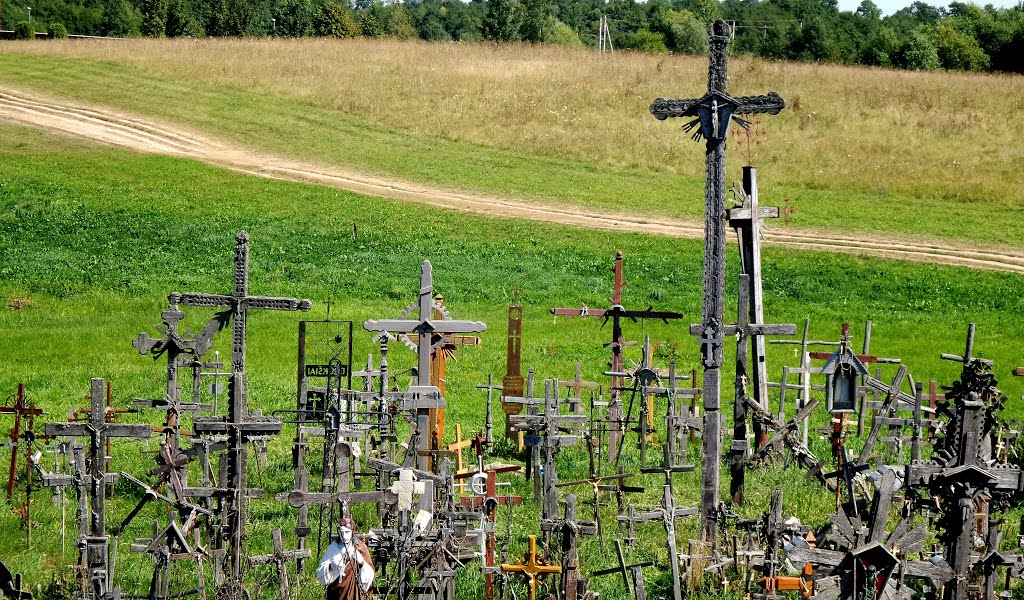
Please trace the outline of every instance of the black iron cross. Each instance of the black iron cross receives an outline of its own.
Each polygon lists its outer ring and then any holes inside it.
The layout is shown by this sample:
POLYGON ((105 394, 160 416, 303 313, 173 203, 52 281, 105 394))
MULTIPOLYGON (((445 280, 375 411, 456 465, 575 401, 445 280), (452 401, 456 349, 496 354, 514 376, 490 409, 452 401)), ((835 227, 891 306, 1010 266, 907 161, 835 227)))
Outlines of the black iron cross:
MULTIPOLYGON (((727 92, 727 60, 726 47, 730 38, 731 28, 721 19, 712 24, 708 41, 710 55, 708 92, 700 99, 656 99, 649 109, 660 121, 672 117, 693 117, 684 127, 688 131, 700 125, 693 138, 706 138, 705 230, 704 293, 702 312, 702 360, 704 367, 705 434, 703 438, 704 461, 702 506, 718 506, 719 458, 721 453, 719 405, 720 401, 720 370, 723 360, 723 337, 721 330, 724 322, 726 217, 725 206, 726 180, 725 142, 730 119, 736 119, 740 125, 746 126, 746 122, 734 117, 735 114, 778 114, 785 106, 784 100, 774 92, 761 96, 732 97, 727 92)), ((715 524, 705 515, 702 523, 705 536, 709 539, 714 535, 715 524)))

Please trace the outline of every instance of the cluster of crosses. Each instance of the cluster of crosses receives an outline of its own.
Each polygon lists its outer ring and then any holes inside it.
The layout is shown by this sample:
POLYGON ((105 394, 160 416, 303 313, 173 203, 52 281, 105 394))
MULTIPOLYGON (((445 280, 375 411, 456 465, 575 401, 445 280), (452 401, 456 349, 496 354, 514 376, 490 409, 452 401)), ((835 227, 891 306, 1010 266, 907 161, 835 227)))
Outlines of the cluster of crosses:
MULTIPOLYGON (((7 498, 17 493, 19 461, 25 474, 23 516, 31 547, 33 472, 63 500, 66 487, 77 497, 77 555, 70 584, 80 600, 212 598, 238 600, 251 598, 253 570, 272 572, 280 600, 295 598, 336 534, 338 520, 356 515, 376 572, 369 594, 383 598, 454 599, 459 571, 478 565, 486 600, 526 594, 564 600, 595 600, 594 578, 618 573, 628 596, 647 600, 649 566, 669 574, 664 596, 679 600, 698 584, 768 600, 790 593, 829 600, 896 598, 990 599, 1014 577, 1024 577, 1024 552, 1003 542, 1003 514, 1023 498, 1018 426, 999 417, 1006 398, 998 388, 992 361, 974 355, 975 326, 970 325, 964 354, 941 356, 962 363, 961 377, 939 394, 937 382, 915 381, 902 361, 870 354, 871 323, 867 322, 859 354, 847 323, 836 340, 811 340, 809 318, 798 341, 796 325, 766 323, 761 250, 763 221, 781 212, 759 204, 756 169, 745 166, 735 207, 726 208, 726 142, 729 124, 750 125, 738 115, 777 114, 786 106, 779 94, 735 97, 726 92, 729 26, 719 20, 711 26, 708 93, 694 100, 656 99, 650 110, 657 119, 688 118, 684 128, 706 142, 706 240, 701 320, 688 329, 697 340, 701 372, 657 367, 649 337, 641 344, 625 336, 631 322, 683 320, 681 312, 624 307, 624 255, 614 257, 612 294, 607 308, 551 308, 553 315, 588 317, 611 323, 610 360, 599 369, 609 384, 585 381, 580 362, 572 379, 536 378, 532 368, 523 374, 524 311, 517 288, 508 315, 505 375, 475 386, 486 392, 486 418, 478 433, 465 440, 459 423, 452 442, 445 435, 447 364, 460 346, 480 345, 484 322, 454 319, 435 290, 432 264, 422 262, 417 299, 393 319, 372 319, 361 324, 379 349, 353 372, 353 322, 330 318, 298 322, 296 405, 265 415, 250 407, 246 363, 247 317, 249 310, 310 311, 310 300, 249 295, 249 234, 236 236, 232 293, 170 293, 157 338, 142 332, 132 343, 141 355, 167 359, 164 397, 133 400, 133 415, 162 411, 161 425, 118 422, 128 411, 113 407, 109 382, 92 379, 88 408, 74 412, 69 422, 47 422, 37 437, 34 420, 43 415, 21 385, 0 412, 13 418, 7 498), (735 511, 746 505, 746 474, 769 463, 801 470, 835 499, 835 512, 815 528, 785 517, 782 493, 776 489, 763 517, 742 520, 735 511), (122 590, 116 559, 120 537, 151 502, 163 507, 149 537, 133 539, 129 551, 151 558, 148 590, 122 590), (294 427, 291 457, 292 489, 270 491, 250 479, 269 460, 268 441, 294 427), (269 553, 252 550, 252 501, 262 499, 295 511, 294 528, 271 530, 269 553), (112 438, 152 440, 160 442, 148 477, 113 470, 112 438), (726 224, 737 232, 740 262, 735 323, 726 321, 726 224), (540 524, 513 535, 514 513, 525 499, 509 491, 520 473, 532 486, 540 524), (616 565, 580 553, 579 536, 595 536, 603 552, 608 508, 614 507, 616 565), (721 375, 727 338, 736 339, 731 439, 727 437, 721 375), (779 382, 769 380, 767 344, 798 344, 800 364, 782 366, 779 382), (137 505, 118 519, 108 519, 108 498, 118 481, 134 490, 137 505), (414 368, 393 373, 388 355, 395 341, 416 351, 414 368), (664 531, 664 553, 639 557, 639 532, 664 531), (214 310, 199 332, 183 331, 184 308, 214 310), (689 503, 679 479, 699 462, 701 487, 689 503), (230 364, 209 355, 219 333, 231 328, 230 364), (583 478, 560 482, 558 472, 585 454, 589 468, 583 478), (505 418, 505 440, 495 440, 492 404, 496 392, 505 418), (694 539, 677 540, 681 522, 691 517, 694 539), (729 469, 729 494, 725 502, 719 493, 722 467, 729 469), (819 458, 811 448, 825 439, 831 455, 819 458), (579 517, 576 492, 582 490, 588 518, 579 517), (811 430, 812 420, 828 415, 825 429, 811 430), (521 558, 509 557, 512 544, 526 546, 521 558), (640 347, 640 360, 626 366, 633 346, 640 347), (655 502, 634 496, 659 488, 655 502), (777 407, 770 407, 770 389, 777 390, 777 407), (898 370, 886 380, 881 364, 898 370), (503 512, 508 530, 502 535, 498 518, 503 512), (192 574, 181 590, 183 570, 192 574)), ((0 562, 0 586, 5 596, 32 597, 0 562)))

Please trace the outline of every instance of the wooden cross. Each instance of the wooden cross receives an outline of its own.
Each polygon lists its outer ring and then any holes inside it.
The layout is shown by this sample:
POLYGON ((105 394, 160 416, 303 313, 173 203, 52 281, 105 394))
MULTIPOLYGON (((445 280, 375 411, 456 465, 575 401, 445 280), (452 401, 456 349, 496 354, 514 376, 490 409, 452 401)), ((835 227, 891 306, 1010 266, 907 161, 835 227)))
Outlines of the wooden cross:
MULTIPOLYGON (((119 594, 113 584, 113 574, 109 568, 109 552, 105 521, 106 485, 117 481, 106 472, 107 442, 111 437, 126 437, 144 439, 149 437, 152 428, 144 424, 116 424, 107 422, 106 392, 107 387, 103 378, 94 378, 91 382, 91 410, 88 423, 45 423, 45 435, 52 437, 88 437, 88 480, 91 509, 80 517, 88 519, 89 525, 87 530, 80 521, 79 528, 88 532, 86 538, 80 541, 80 562, 91 576, 93 597, 97 599, 115 597, 119 594)), ((80 508, 84 503, 84 498, 80 496, 80 508)))
POLYGON ((746 400, 749 409, 753 410, 755 419, 760 419, 765 426, 774 432, 767 442, 749 458, 750 462, 755 464, 768 458, 776 449, 780 445, 785 445, 791 452, 801 466, 809 471, 809 475, 819 473, 821 464, 808 447, 795 438, 801 421, 807 418, 818 407, 819 403, 816 399, 811 399, 790 421, 785 423, 778 421, 775 417, 748 398, 746 400))
POLYGON ((585 415, 559 415, 558 380, 545 380, 545 410, 543 415, 519 415, 509 417, 516 431, 530 432, 532 437, 540 433, 543 437, 537 441, 542 448, 544 468, 543 487, 543 518, 550 518, 557 513, 558 496, 556 487, 557 479, 555 464, 555 456, 562 447, 575 445, 580 439, 579 434, 563 434, 561 430, 565 428, 582 427, 585 422, 585 415))
MULTIPOLYGON (((13 405, 0 407, 0 414, 9 414, 14 415, 14 424, 10 433, 11 447, 11 454, 7 492, 9 501, 13 496, 17 466, 17 459, 19 452, 19 445, 23 437, 22 426, 23 418, 27 420, 26 432, 31 434, 35 417, 44 414, 42 409, 36 408, 26 394, 24 383, 19 383, 13 405)), ((31 482, 30 460, 26 464, 28 481, 31 482)), ((31 444, 27 444, 27 457, 31 457, 31 444)))
POLYGON ((923 552, 928 533, 923 524, 912 528, 913 515, 905 516, 893 532, 889 533, 886 528, 892 502, 892 496, 900 487, 896 472, 890 468, 880 478, 867 521, 840 511, 832 516, 832 535, 843 550, 811 548, 806 541, 799 538, 785 548, 788 557, 795 564, 811 563, 824 567, 815 584, 815 594, 846 598, 875 597, 909 600, 913 594, 902 580, 907 577, 930 580, 936 588, 954 578, 954 570, 938 555, 929 560, 907 560, 906 555, 923 552))
POLYGON ((653 396, 668 398, 668 410, 666 416, 666 445, 671 461, 667 464, 680 465, 686 464, 688 459, 687 452, 688 442, 692 437, 695 431, 699 431, 703 424, 697 413, 696 399, 702 392, 695 382, 696 376, 696 370, 691 371, 690 376, 676 376, 676 361, 670 361, 667 383, 662 387, 651 387, 647 389, 653 396), (677 381, 688 378, 695 386, 688 388, 677 387, 677 381), (681 399, 691 399, 690 407, 677 401, 681 399))
POLYGON ((623 586, 628 596, 632 587, 632 592, 631 596, 639 600, 646 600, 646 596, 642 568, 656 565, 653 561, 647 561, 627 565, 623 553, 621 540, 615 540, 619 566, 593 571, 591 575, 595 577, 617 573, 621 574, 623 582, 623 586))
MULTIPOLYGON (((612 350, 612 358, 609 372, 621 374, 624 370, 624 359, 623 348, 637 343, 625 341, 622 330, 622 319, 627 318, 635 321, 639 319, 659 319, 666 322, 670 319, 679 319, 684 316, 679 313, 648 310, 644 311, 626 310, 622 305, 622 291, 627 283, 623 279, 623 253, 617 250, 614 266, 610 267, 614 274, 613 295, 611 299, 611 306, 607 309, 591 309, 584 305, 580 308, 551 308, 551 314, 569 317, 580 316, 598 318, 606 322, 610 319, 612 323, 612 341, 604 346, 612 350)), ((608 408, 608 418, 610 426, 609 439, 609 459, 614 459, 618 454, 617 447, 623 432, 620 392, 622 385, 622 375, 612 375, 610 389, 611 396, 608 408)))
MULTIPOLYGON (((768 334, 795 335, 795 325, 762 325, 760 320, 750 324, 750 318, 763 317, 763 306, 759 306, 760 282, 760 243, 746 260, 755 261, 756 271, 753 277, 746 272, 740 275, 736 325, 723 328, 726 335, 737 335, 736 366, 736 399, 734 403, 734 434, 730 449, 731 493, 734 504, 742 507, 744 498, 745 470, 745 459, 749 452, 746 424, 746 402, 739 399, 749 396, 760 406, 767 409, 767 383, 764 336, 768 334), (748 337, 753 337, 755 341, 753 350, 754 368, 750 368, 748 362, 748 337), (747 392, 753 387, 753 395, 747 392)), ((761 429, 759 423, 755 421, 754 432, 759 446, 764 442, 765 434, 761 429)), ((756 192, 752 211, 756 210, 756 192)), ((705 511, 713 507, 702 506, 705 511)), ((699 331, 699 327, 690 333, 699 331)))
POLYGON ((580 400, 583 389, 597 389, 598 383, 583 380, 581 370, 581 363, 577 362, 574 379, 561 383, 562 386, 567 388, 571 393, 569 398, 570 404, 569 412, 582 413, 584 408, 580 400))
POLYGON ((186 488, 182 491, 185 496, 208 497, 220 497, 225 499, 227 504, 224 517, 224 526, 228 536, 228 556, 230 585, 240 585, 242 566, 242 542, 244 538, 247 519, 246 499, 263 497, 263 489, 249 489, 247 484, 248 444, 252 437, 280 434, 283 425, 280 419, 250 414, 248 407, 247 381, 245 373, 236 371, 230 377, 228 389, 230 400, 228 415, 221 417, 198 418, 194 422, 195 432, 199 435, 225 435, 229 438, 224 465, 225 472, 218 488, 186 488))
POLYGON ((541 521, 541 530, 546 532, 551 531, 559 531, 561 538, 562 564, 561 590, 564 598, 577 598, 580 585, 579 560, 577 549, 577 536, 582 535, 594 535, 597 531, 597 524, 593 522, 581 522, 576 519, 576 497, 572 494, 568 494, 565 499, 565 510, 563 519, 549 519, 541 521))
MULTIPOLYGON (((915 398, 899 390, 907 374, 907 369, 906 365, 901 365, 898 372, 889 385, 871 377, 867 377, 867 385, 878 390, 886 395, 881 407, 880 414, 889 414, 900 401, 913 406, 915 402, 915 398)), ((880 433, 883 422, 876 418, 870 433, 856 462, 858 464, 866 464, 880 433)))
POLYGON ((236 245, 235 249, 233 293, 229 295, 194 292, 180 293, 180 304, 187 306, 192 306, 230 309, 232 321, 232 372, 245 373, 246 349, 246 327, 248 311, 254 309, 294 311, 299 310, 307 313, 312 307, 311 300, 279 297, 250 296, 248 290, 249 250, 248 243, 250 234, 241 230, 236 236, 236 245))
POLYGON ((501 473, 516 472, 521 471, 522 467, 514 466, 484 469, 482 467, 475 473, 455 474, 454 479, 460 479, 471 478, 470 486, 475 496, 462 498, 463 505, 470 506, 478 506, 482 508, 485 519, 483 526, 485 537, 484 575, 485 579, 485 599, 493 600, 494 584, 494 575, 501 570, 495 567, 495 521, 498 505, 514 506, 523 504, 521 496, 507 495, 498 496, 497 491, 497 475, 501 473))
POLYGON ((669 557, 673 587, 673 600, 681 600, 682 594, 677 548, 675 536, 675 520, 681 518, 698 514, 698 509, 686 507, 675 507, 672 488, 671 484, 665 484, 663 491, 662 507, 638 514, 631 510, 629 515, 620 515, 616 518, 620 524, 627 524, 631 527, 637 523, 660 520, 663 524, 666 531, 669 557))
POLYGON ((456 461, 456 474, 465 472, 463 458, 463 450, 472 446, 474 442, 472 438, 465 440, 462 439, 462 430, 461 423, 456 423, 456 442, 447 445, 448 450, 455 453, 456 461))
MULTIPOLYGON (((706 138, 704 298, 702 309, 702 359, 704 370, 705 433, 703 437, 703 482, 702 505, 705 509, 718 507, 719 469, 721 450, 720 433, 720 369, 723 362, 726 253, 725 215, 726 141, 728 126, 734 114, 778 114, 785 106, 783 99, 773 92, 765 96, 733 97, 726 92, 727 72, 726 47, 730 39, 731 29, 723 20, 711 24, 708 40, 710 58, 708 92, 700 99, 678 100, 659 98, 651 105, 651 113, 660 120, 675 117, 694 118, 683 127, 688 131, 700 125, 693 138, 706 138)), ((704 537, 709 540, 715 535, 715 524, 707 518, 711 511, 705 510, 701 520, 704 537)))
MULTIPOLYGON (((594 475, 588 479, 560 482, 556 484, 556 488, 590 485, 593 491, 594 521, 602 550, 604 540, 601 513, 600 491, 617 491, 625 479, 635 475, 631 473, 619 473, 619 474, 604 476, 598 476, 594 475), (620 485, 607 485, 602 483, 608 481, 616 481, 620 485)), ((646 488, 625 486, 630 491, 636 491, 643 492, 646 488)))
POLYGON ((947 400, 939 405, 940 411, 950 417, 944 437, 935 442, 933 460, 913 463, 906 468, 906 486, 910 489, 922 489, 932 497, 941 497, 946 508, 942 520, 945 530, 946 554, 956 578, 953 584, 945 586, 945 600, 967 600, 971 575, 978 566, 974 541, 977 534, 977 499, 995 499, 1019 492, 1024 486, 1021 468, 994 464, 991 449, 994 435, 992 430, 1005 398, 995 385, 991 372, 991 361, 973 357, 974 325, 969 327, 967 347, 963 356, 941 355, 963 363, 960 379, 946 394, 947 400))
MULTIPOLYGON (((726 211, 730 226, 734 228, 738 239, 741 268, 741 302, 738 308, 737 323, 764 323, 764 309, 761 267, 761 243, 763 219, 779 217, 779 207, 761 207, 759 203, 756 168, 752 166, 743 166, 742 190, 736 190, 742 205, 726 211), (743 283, 743 276, 747 276, 747 284, 743 283)), ((737 364, 742 363, 750 384, 751 394, 760 405, 767 408, 767 373, 765 341, 763 336, 755 336, 749 350, 749 359, 753 364, 753 368, 748 369, 748 350, 745 336, 737 340, 737 364)))
MULTIPOLYGON (((514 299, 512 304, 509 308, 507 335, 506 373, 502 381, 502 410, 508 416, 520 414, 523 409, 523 405, 517 403, 505 401, 504 396, 513 397, 523 397, 525 390, 523 377, 521 373, 521 350, 523 319, 523 308, 519 300, 519 290, 518 285, 514 290, 514 299)), ((506 420, 506 437, 512 437, 513 433, 506 420)))
MULTIPOLYGON (((515 429, 513 420, 520 415, 525 407, 532 416, 537 414, 536 407, 545 403, 545 398, 534 397, 534 370, 530 368, 527 375, 525 389, 522 396, 512 396, 503 389, 502 402, 504 412, 506 405, 518 405, 519 409, 512 409, 512 413, 506 412, 506 434, 518 434, 519 451, 522 452, 525 446, 525 431, 515 429)), ((527 448, 530 454, 527 462, 526 479, 529 480, 533 474, 533 466, 535 458, 533 454, 533 446, 527 448)))
MULTIPOLYGON (((419 299, 415 306, 410 306, 403 318, 395 320, 369 320, 364 323, 364 328, 369 331, 408 334, 414 333, 418 335, 417 354, 417 380, 420 387, 428 386, 431 381, 431 357, 435 349, 440 350, 450 335, 485 331, 486 326, 483 322, 442 319, 435 315, 436 305, 433 298, 432 264, 425 260, 421 266, 419 299), (416 309, 419 315, 415 318, 407 318, 416 309), (433 343, 434 336, 440 336, 438 343, 433 343)), ((431 428, 431 407, 424 407, 417 410, 417 429, 420 433, 419 440, 419 450, 428 451, 439 449, 442 441, 443 431, 431 428)), ((419 469, 428 470, 432 468, 427 456, 420 456, 419 469)), ((434 423, 438 424, 435 412, 434 423)), ((444 407, 434 406, 434 410, 444 407)))
POLYGON ((280 596, 281 600, 288 600, 291 596, 288 575, 287 562, 301 558, 308 558, 312 555, 309 549, 302 549, 291 551, 285 551, 280 528, 272 529, 273 553, 268 555, 249 556, 249 566, 275 563, 278 575, 280 596))
MULTIPOLYGON (((163 326, 158 328, 164 336, 158 339, 151 338, 143 331, 131 344, 143 355, 151 354, 155 360, 165 354, 167 359, 166 376, 166 393, 162 399, 136 399, 132 404, 137 407, 154 408, 167 411, 164 428, 165 437, 175 451, 180 445, 179 419, 183 412, 191 412, 195 417, 202 408, 210 408, 199 403, 195 396, 192 403, 183 403, 178 374, 179 367, 187 363, 202 365, 199 359, 211 348, 213 336, 223 329, 231 315, 227 312, 220 313, 211 318, 202 331, 194 336, 186 336, 179 332, 179 323, 185 316, 179 307, 181 295, 175 291, 168 296, 168 308, 161 312, 163 326)), ((195 377, 194 386, 198 385, 198 377, 195 377)))
POLYGON ((554 565, 547 565, 538 557, 536 546, 536 536, 530 534, 529 539, 529 549, 524 558, 525 562, 518 561, 514 564, 501 564, 500 569, 505 572, 519 573, 526 577, 528 585, 530 589, 530 600, 536 600, 536 589, 539 584, 539 579, 543 576, 562 572, 562 567, 554 565))

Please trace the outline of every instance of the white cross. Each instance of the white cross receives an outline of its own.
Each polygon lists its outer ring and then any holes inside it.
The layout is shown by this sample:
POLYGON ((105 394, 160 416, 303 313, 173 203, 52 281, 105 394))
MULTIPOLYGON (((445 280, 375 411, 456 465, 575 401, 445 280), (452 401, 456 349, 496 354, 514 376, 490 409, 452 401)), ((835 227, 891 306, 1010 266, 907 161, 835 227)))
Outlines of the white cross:
POLYGON ((414 481, 414 474, 412 470, 408 469, 401 469, 399 473, 399 480, 391 485, 390 490, 398 496, 398 511, 411 511, 413 496, 423 494, 425 490, 425 483, 414 481))

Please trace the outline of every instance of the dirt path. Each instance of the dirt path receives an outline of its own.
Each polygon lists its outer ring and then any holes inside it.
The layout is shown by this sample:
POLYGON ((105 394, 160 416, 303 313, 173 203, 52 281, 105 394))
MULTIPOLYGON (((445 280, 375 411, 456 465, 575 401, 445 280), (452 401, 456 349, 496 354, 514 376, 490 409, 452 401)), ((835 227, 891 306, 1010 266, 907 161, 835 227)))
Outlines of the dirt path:
MULTIPOLYGON (((190 158, 255 176, 329 186, 367 195, 413 202, 478 214, 536 220, 588 228, 648 233, 687 238, 703 238, 703 223, 664 218, 626 217, 592 211, 583 215, 577 207, 553 205, 444 189, 395 179, 376 177, 336 167, 327 167, 294 161, 240 148, 168 125, 102 108, 88 107, 29 96, 23 92, 0 88, 0 119, 61 132, 137 151, 190 158)), ((764 240, 769 245, 877 256, 913 261, 966 266, 975 268, 1024 273, 1024 250, 969 248, 904 240, 877 241, 838 237, 811 231, 793 231, 774 228, 765 232, 764 240)))

